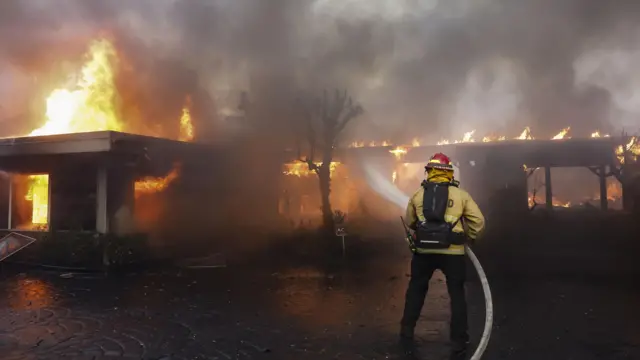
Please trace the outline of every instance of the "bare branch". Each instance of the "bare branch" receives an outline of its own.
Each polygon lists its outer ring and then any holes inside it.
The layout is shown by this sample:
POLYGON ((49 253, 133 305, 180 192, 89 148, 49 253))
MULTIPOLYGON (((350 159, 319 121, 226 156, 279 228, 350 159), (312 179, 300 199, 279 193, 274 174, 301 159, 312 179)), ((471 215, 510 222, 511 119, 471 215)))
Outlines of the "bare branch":
POLYGON ((297 99, 297 106, 301 119, 305 123, 302 127, 298 129, 300 135, 297 141, 298 153, 297 160, 307 164, 309 170, 318 173, 319 169, 315 162, 315 154, 317 145, 316 134, 313 124, 313 102, 306 99, 297 99), (304 159, 302 156, 302 147, 300 142, 300 138, 304 133, 309 147, 309 153, 304 159))
POLYGON ((302 152, 301 147, 299 144, 298 160, 309 165, 309 169, 314 170, 317 174, 321 171, 330 171, 333 152, 338 136, 344 129, 349 122, 360 115, 363 111, 361 106, 355 103, 345 90, 335 89, 332 97, 325 88, 320 96, 314 98, 309 96, 304 96, 297 101, 300 116, 304 119, 306 129, 301 127, 298 131, 300 135, 305 134, 309 148, 308 157, 302 158, 302 152), (316 155, 319 151, 321 155, 320 163, 316 165, 316 155))
POLYGON ((351 105, 351 100, 349 97, 349 103, 350 103, 349 107, 344 115, 340 119, 336 128, 336 134, 341 133, 349 122, 353 119, 357 118, 359 116, 363 113, 363 108, 359 105, 351 105))
POLYGON ((322 98, 320 100, 319 104, 318 104, 320 108, 317 110, 321 110, 318 112, 321 113, 321 121, 325 124, 329 116, 329 107, 327 90, 323 90, 322 98))
POLYGON ((345 108, 346 98, 347 100, 347 95, 346 90, 342 92, 336 88, 335 92, 335 96, 334 101, 332 105, 332 110, 330 114, 330 119, 326 119, 330 122, 327 125, 333 130, 337 124, 340 117, 345 108))

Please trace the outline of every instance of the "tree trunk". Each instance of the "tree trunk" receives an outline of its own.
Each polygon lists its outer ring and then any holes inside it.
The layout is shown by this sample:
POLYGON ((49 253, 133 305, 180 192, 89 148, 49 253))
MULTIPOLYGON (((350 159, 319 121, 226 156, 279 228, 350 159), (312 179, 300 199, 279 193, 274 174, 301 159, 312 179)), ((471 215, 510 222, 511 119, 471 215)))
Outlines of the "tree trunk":
POLYGON ((330 201, 330 194, 331 190, 330 187, 331 183, 330 170, 330 162, 328 163, 323 163, 319 168, 318 175, 319 183, 322 205, 322 210, 323 226, 325 231, 329 232, 333 232, 334 228, 333 212, 330 201))

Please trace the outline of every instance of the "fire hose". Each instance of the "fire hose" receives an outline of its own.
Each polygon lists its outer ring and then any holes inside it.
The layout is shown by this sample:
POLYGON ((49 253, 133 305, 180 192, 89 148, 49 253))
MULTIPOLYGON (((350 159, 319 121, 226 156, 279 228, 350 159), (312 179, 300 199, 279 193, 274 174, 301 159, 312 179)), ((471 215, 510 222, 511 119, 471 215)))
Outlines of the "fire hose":
MULTIPOLYGON (((485 352, 490 339, 493 323, 493 306, 491 290, 484 270, 475 254, 467 244, 465 247, 466 253, 471 261, 477 273, 481 283, 485 300, 485 322, 483 332, 478 345, 470 360, 480 360, 485 352)), ((363 163, 363 167, 367 181, 373 190, 391 202, 402 208, 409 202, 409 197, 367 163, 363 163)))

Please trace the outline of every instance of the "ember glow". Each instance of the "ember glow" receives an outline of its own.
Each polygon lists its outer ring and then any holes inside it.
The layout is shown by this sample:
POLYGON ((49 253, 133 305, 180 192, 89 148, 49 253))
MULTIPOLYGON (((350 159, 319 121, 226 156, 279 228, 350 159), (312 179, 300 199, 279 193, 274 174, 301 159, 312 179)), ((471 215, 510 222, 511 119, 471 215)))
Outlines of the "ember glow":
MULTIPOLYGON (((571 202, 566 202, 556 199, 558 198, 552 197, 552 205, 553 207, 557 207, 568 208, 572 206, 571 202)), ((528 202, 529 208, 532 208, 537 205, 541 205, 542 204, 538 202, 538 198, 536 197, 530 192, 528 195, 528 202)))
MULTIPOLYGON (((607 184, 607 199, 610 201, 617 201, 622 198, 623 192, 622 188, 620 183, 614 182, 612 183, 607 184)), ((599 193, 596 195, 599 200, 600 195, 599 193)))

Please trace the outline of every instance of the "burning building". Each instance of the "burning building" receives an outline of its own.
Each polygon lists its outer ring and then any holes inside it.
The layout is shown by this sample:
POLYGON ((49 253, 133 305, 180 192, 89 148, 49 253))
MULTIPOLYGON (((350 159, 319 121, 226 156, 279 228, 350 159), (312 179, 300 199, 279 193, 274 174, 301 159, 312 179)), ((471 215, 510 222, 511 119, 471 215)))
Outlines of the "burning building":
POLYGON ((112 44, 107 39, 98 39, 91 44, 84 64, 74 85, 53 90, 46 100, 46 119, 41 126, 22 135, 0 140, 0 228, 27 231, 96 231, 100 233, 129 233, 139 231, 136 225, 136 202, 141 199, 165 191, 182 173, 189 164, 206 158, 204 146, 193 143, 195 132, 191 117, 191 99, 186 95, 181 115, 175 119, 174 136, 169 137, 164 131, 153 131, 143 127, 136 128, 124 121, 120 111, 115 76, 115 66, 118 54, 112 44))
POLYGON ((96 231, 102 233, 131 231, 136 198, 148 194, 163 191, 178 177, 183 163, 189 159, 197 159, 200 148, 193 144, 176 141, 109 131, 85 133, 0 139, 0 166, 5 174, 1 181, 6 203, 6 217, 0 220, 0 224, 4 223, 6 229, 32 230, 71 230, 96 231))
MULTIPOLYGON (((558 134, 542 139, 534 139, 531 129, 527 127, 518 135, 510 139, 503 135, 487 135, 476 141, 474 137, 475 131, 466 132, 460 141, 443 139, 432 145, 424 145, 416 138, 409 145, 392 145, 389 141, 373 142, 359 141, 346 148, 336 149, 336 164, 349 168, 351 174, 357 173, 357 169, 362 162, 376 163, 388 173, 388 178, 407 194, 413 192, 424 176, 424 165, 433 153, 443 152, 452 157, 457 165, 457 177, 483 208, 493 211, 525 212, 537 208, 540 203, 548 210, 580 206, 593 207, 592 202, 603 209, 619 204, 628 210, 632 207, 632 200, 624 196, 630 186, 624 168, 629 169, 637 160, 640 150, 637 144, 637 138, 628 136, 614 137, 596 131, 586 138, 570 138, 570 128, 562 129, 558 134), (564 188, 580 190, 569 200, 563 199, 556 189, 564 188), (562 174, 565 170, 574 175, 580 173, 580 175, 567 178, 562 174), (532 180, 538 178, 541 184, 533 185, 532 180), (592 178, 595 186, 591 188, 587 185, 592 178)), ((307 170, 303 163, 289 164, 287 174, 299 174, 307 170)), ((332 188, 349 187, 341 178, 332 188)), ((349 191, 349 196, 358 197, 357 191, 349 191)))

